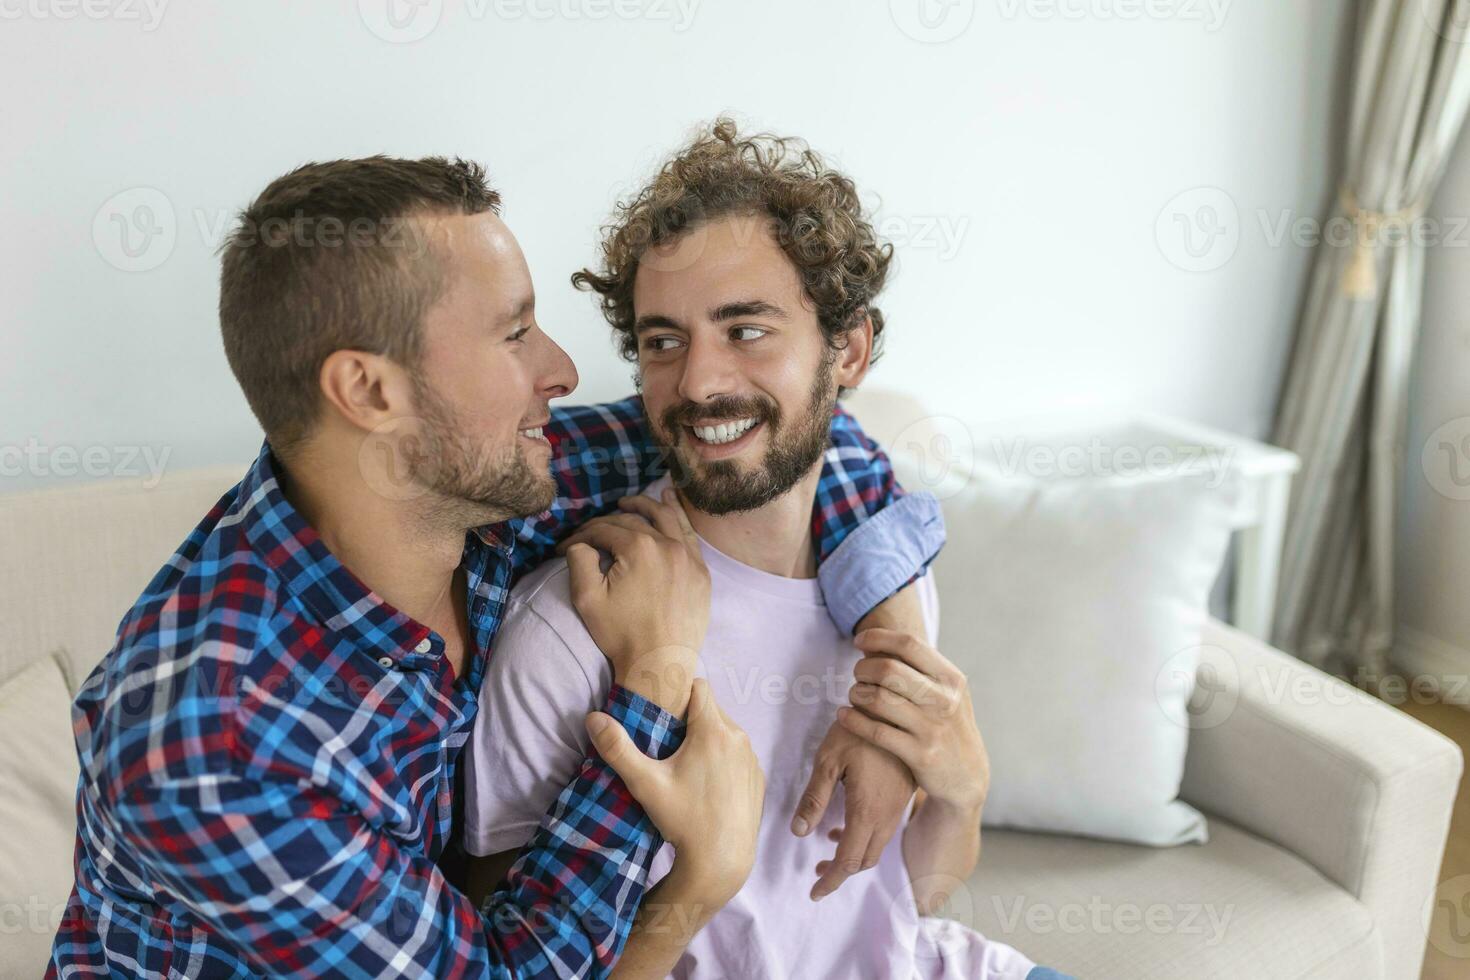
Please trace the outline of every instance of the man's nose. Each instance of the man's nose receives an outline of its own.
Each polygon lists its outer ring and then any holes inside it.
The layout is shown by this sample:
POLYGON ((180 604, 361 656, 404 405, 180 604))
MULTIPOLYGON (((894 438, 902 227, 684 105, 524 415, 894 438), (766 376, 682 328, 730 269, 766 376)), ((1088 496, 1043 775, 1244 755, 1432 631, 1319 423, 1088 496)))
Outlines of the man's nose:
POLYGON ((723 345, 696 338, 691 341, 684 360, 684 368, 679 387, 679 393, 687 402, 700 403, 709 401, 721 396, 734 394, 738 390, 734 354, 723 345))
POLYGON ((544 347, 540 354, 540 370, 538 374, 537 388, 549 399, 564 397, 574 391, 579 382, 579 375, 573 362, 567 353, 553 340, 543 332, 539 331, 544 339, 544 347))

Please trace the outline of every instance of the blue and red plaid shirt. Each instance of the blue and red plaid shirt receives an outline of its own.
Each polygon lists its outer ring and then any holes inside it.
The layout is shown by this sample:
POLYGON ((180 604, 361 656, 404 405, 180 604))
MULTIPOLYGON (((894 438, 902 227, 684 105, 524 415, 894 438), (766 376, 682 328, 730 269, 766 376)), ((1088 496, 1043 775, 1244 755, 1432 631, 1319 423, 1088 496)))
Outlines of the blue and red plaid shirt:
MULTIPOLYGON (((479 688, 513 575, 536 564, 571 527, 609 509, 663 473, 636 398, 609 405, 556 410, 550 427, 559 497, 548 513, 467 533, 463 559, 475 653, 458 679, 448 670, 440 637, 377 597, 333 556, 282 494, 269 446, 162 568, 121 623, 115 646, 85 682, 72 711, 80 761, 76 882, 56 939, 48 975, 239 977, 269 974, 347 977, 420 976, 567 977, 605 974, 622 949, 661 838, 618 778, 594 755, 561 794, 506 880, 480 909, 448 883, 438 860, 451 839, 457 761, 476 714, 479 688)), ((932 498, 901 496, 885 457, 841 409, 835 415, 813 520, 821 557, 866 552, 886 565, 881 577, 896 590, 936 553, 944 535, 932 498)), ((682 740, 682 723, 638 696, 615 686, 607 707, 646 752, 663 758, 682 740)), ((828 592, 857 581, 850 558, 821 566, 848 570, 823 583, 828 592)))

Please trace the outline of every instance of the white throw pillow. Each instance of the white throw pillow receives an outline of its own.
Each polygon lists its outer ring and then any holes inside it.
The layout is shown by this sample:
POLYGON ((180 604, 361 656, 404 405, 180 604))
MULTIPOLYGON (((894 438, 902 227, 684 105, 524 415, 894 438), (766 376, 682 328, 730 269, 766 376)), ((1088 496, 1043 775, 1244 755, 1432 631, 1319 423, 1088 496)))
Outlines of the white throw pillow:
POLYGON ((74 882, 75 802, 79 769, 70 721, 71 695, 57 659, 49 655, 33 663, 0 686, 0 825, 5 830, 0 842, 0 908, 7 912, 0 977, 37 977, 44 972, 54 936, 74 882))
POLYGON ((993 765, 984 824, 1091 836, 1159 846, 1206 840, 1203 815, 1178 799, 1189 733, 1186 706, 1192 694, 1208 597, 1226 552, 1238 491, 1235 475, 1211 469, 1129 477, 1032 478, 985 466, 950 475, 938 486, 934 469, 894 447, 898 477, 911 489, 931 489, 943 502, 949 541, 935 564, 942 611, 940 649, 969 676, 976 713, 993 765))

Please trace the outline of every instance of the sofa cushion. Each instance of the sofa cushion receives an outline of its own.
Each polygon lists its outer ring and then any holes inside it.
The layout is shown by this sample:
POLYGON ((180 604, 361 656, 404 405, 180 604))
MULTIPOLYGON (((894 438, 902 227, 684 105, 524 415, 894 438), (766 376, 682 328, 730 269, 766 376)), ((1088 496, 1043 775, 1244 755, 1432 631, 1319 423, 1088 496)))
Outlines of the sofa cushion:
POLYGON ((55 932, 72 887, 75 832, 75 800, 79 769, 71 730, 69 685, 57 658, 43 657, 0 685, 0 828, 0 908, 3 912, 4 953, 0 976, 39 976, 43 971, 55 932))
POLYGON ((74 691, 111 647, 118 623, 162 565, 226 490, 238 481, 248 465, 248 459, 238 465, 167 473, 157 485, 145 480, 112 480, 47 490, 3 495, 0 501, 0 540, 6 545, 0 567, 0 679, 12 675, 31 662, 58 652, 64 658, 74 691))
POLYGON ((1088 980, 1302 980, 1331 977, 1335 980, 1381 980, 1380 939, 1368 910, 1297 857, 1212 814, 1210 841, 1197 847, 1158 849, 1065 836, 1002 830, 985 830, 980 870, 952 897, 947 914, 993 939, 1014 946, 1036 962, 1088 980))
MULTIPOLYGON (((1198 811, 1179 799, 1190 726, 1187 706, 1193 691, 1209 592, 1218 575, 1237 511, 1238 481, 1232 471, 1182 465, 1134 475, 1107 476, 1071 470, 1048 476, 1002 460, 935 479, 933 462, 901 442, 892 449, 897 475, 911 488, 928 486, 941 496, 951 545, 936 560, 941 607, 940 649, 969 676, 975 712, 986 738, 993 774, 985 815, 987 825, 1168 846, 1206 839, 1206 823, 1198 811)), ((1057 436, 1057 458, 1090 457, 1081 451, 1115 444, 1135 449, 1138 459, 1153 458, 1142 437, 1122 431, 1057 436)), ((1044 446, 1017 438, 1015 451, 1024 455, 1044 446)))

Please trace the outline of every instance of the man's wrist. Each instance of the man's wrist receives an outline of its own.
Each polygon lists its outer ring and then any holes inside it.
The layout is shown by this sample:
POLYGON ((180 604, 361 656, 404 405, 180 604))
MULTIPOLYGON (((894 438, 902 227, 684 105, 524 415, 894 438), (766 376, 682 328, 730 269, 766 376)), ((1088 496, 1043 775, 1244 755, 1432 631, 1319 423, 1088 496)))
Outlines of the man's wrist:
POLYGON ((660 888, 666 890, 661 897, 672 906, 677 905, 694 932, 700 929, 738 892, 744 881, 721 867, 718 861, 700 862, 687 855, 676 858, 669 872, 659 883, 660 888))
POLYGON ((978 830, 982 817, 985 800, 983 791, 966 799, 956 800, 945 799, 929 795, 925 802, 925 809, 932 807, 934 818, 956 826, 973 826, 978 830))
POLYGON ((917 590, 911 582, 875 606, 857 622, 855 634, 871 628, 883 628, 908 633, 922 639, 927 636, 922 607, 917 590))
POLYGON ((697 652, 688 647, 664 646, 624 658, 614 667, 615 682, 621 687, 646 699, 677 718, 682 718, 687 710, 697 657, 697 652))

